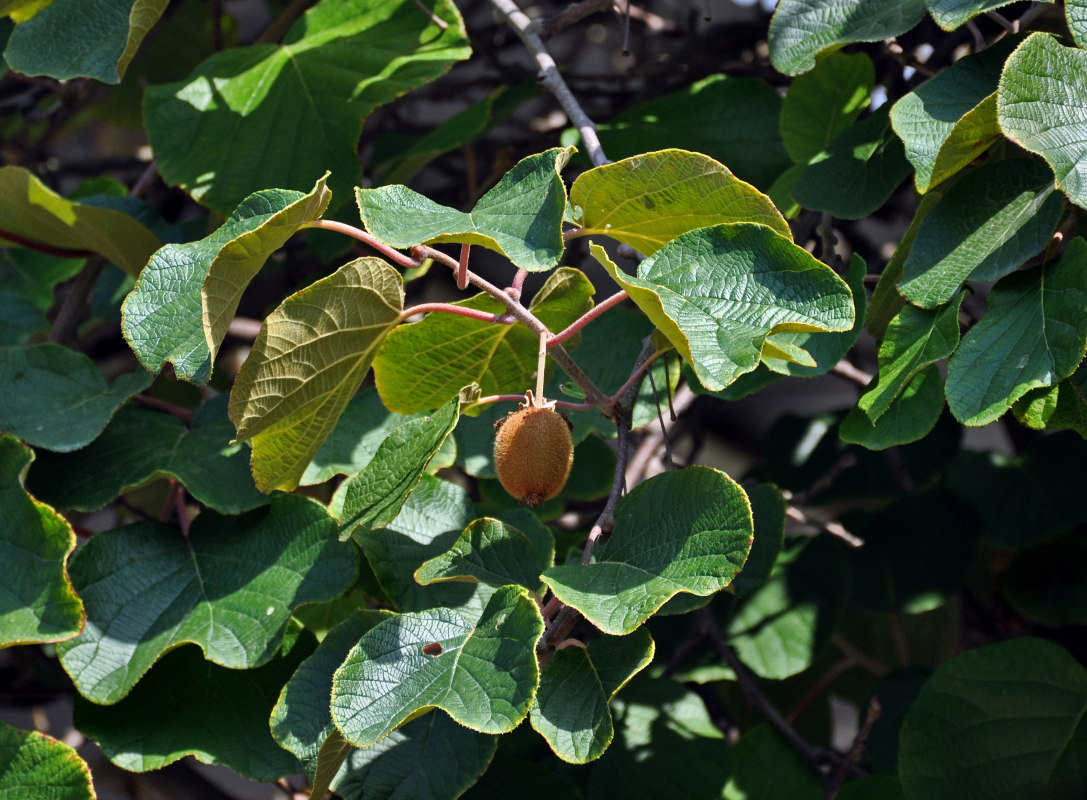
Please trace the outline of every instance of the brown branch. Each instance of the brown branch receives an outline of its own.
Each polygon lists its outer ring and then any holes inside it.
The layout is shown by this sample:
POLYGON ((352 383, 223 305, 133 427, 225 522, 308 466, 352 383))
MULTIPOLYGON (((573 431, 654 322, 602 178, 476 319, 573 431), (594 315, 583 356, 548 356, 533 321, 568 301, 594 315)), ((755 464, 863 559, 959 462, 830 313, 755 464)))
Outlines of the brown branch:
POLYGON ((538 25, 543 38, 548 38, 589 16, 609 10, 613 7, 614 0, 584 0, 571 4, 561 11, 549 17, 538 25))
POLYGON ((81 271, 68 287, 59 307, 47 340, 56 343, 64 343, 70 340, 87 313, 87 301, 105 265, 105 260, 99 256, 88 259, 81 271))
POLYGON ((880 701, 876 696, 870 700, 865 721, 857 734, 849 751, 838 767, 824 797, 824 800, 835 800, 841 787, 850 771, 859 761, 875 723, 881 715, 882 709, 880 701))
POLYGON ((554 60, 536 31, 530 18, 522 12, 512 0, 491 0, 492 5, 501 13, 520 38, 533 57, 539 69, 539 84, 554 95, 570 120, 577 129, 587 152, 594 166, 601 166, 610 162, 604 153, 594 123, 583 110, 561 75, 554 60))

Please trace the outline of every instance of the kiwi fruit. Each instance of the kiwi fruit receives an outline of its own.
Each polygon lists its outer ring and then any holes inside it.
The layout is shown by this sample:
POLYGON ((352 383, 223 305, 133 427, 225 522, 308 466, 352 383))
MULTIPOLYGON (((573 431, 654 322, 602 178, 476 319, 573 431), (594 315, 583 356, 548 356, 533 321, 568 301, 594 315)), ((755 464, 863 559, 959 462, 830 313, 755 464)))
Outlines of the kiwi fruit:
POLYGON ((497 422, 494 456, 498 478, 505 489, 523 505, 535 506, 556 496, 566 484, 572 466, 573 450, 569 423, 565 416, 555 410, 553 403, 535 401, 529 392, 527 402, 520 410, 511 413, 497 422))

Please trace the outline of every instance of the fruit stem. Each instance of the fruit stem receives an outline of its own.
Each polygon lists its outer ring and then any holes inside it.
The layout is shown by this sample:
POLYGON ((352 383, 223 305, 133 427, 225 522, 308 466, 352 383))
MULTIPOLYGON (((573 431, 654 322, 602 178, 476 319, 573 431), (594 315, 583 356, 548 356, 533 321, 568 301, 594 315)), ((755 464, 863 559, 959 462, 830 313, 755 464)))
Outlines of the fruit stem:
POLYGON ((539 334, 539 344, 536 387, 536 395, 542 403, 544 396, 543 390, 544 386, 545 362, 546 364, 548 336, 544 331, 539 334))

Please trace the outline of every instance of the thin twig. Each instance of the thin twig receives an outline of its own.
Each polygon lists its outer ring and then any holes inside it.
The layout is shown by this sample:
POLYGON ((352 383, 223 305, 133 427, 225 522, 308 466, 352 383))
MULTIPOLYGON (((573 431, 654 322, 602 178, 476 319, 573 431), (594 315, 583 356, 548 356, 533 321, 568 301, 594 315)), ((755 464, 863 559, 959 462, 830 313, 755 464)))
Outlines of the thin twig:
POLYGON ((432 10, 427 8, 420 0, 412 0, 420 10, 430 18, 433 23, 443 31, 445 31, 448 27, 448 23, 436 15, 432 10))
POLYGON ((94 255, 92 251, 56 247, 29 239, 4 229, 0 229, 0 239, 5 239, 26 248, 49 255, 65 258, 85 258, 94 255))
POLYGON ((129 192, 129 197, 143 197, 158 175, 157 164, 153 159, 147 166, 133 185, 129 192))
POLYGON ((1010 21, 997 11, 986 11, 986 16, 993 20, 1005 30, 1008 34, 1014 34, 1018 32, 1017 24, 1010 21))
POLYGON ((69 286, 59 307, 48 337, 48 342, 61 343, 68 342, 74 335, 77 328, 84 318, 87 308, 87 301, 105 265, 105 259, 98 255, 88 259, 81 271, 69 286))
MULTIPOLYGON (((667 419, 665 426, 665 434, 655 431, 649 432, 638 446, 630 460, 627 472, 627 478, 628 484, 633 485, 644 479, 651 461, 660 450, 663 445, 663 438, 675 423, 667 419)), ((677 414, 681 414, 693 403, 697 396, 687 385, 683 385, 677 390, 674 400, 674 404, 677 414)))
POLYGON ((170 414, 178 418, 187 423, 192 421, 193 412, 166 402, 159 399, 140 394, 132 395, 132 400, 141 404, 170 414))
POLYGON ((760 713, 825 783, 826 777, 822 769, 821 752, 801 737, 761 692, 747 668, 740 660, 725 639, 708 608, 704 607, 696 612, 703 633, 708 639, 719 656, 734 673, 750 707, 760 713))
POLYGON ((279 41, 298 17, 302 15, 317 0, 292 0, 287 6, 265 29, 253 44, 265 44, 279 41))
POLYGON ((852 381, 862 387, 867 387, 872 381, 874 376, 856 367, 847 360, 842 359, 833 366, 832 371, 836 374, 852 381))
POLYGON ((559 72, 556 64, 534 27, 529 17, 522 12, 512 0, 491 0, 492 5, 501 13, 520 38, 535 60, 539 69, 539 82, 542 87, 553 93, 569 119, 576 128, 594 166, 601 166, 611 162, 604 153, 594 123, 583 110, 559 72))
POLYGON ((263 323, 259 320, 245 317, 235 317, 230 323, 228 327, 228 334, 237 338, 251 340, 255 340, 258 336, 263 323))
POLYGON ((589 323, 607 311, 623 302, 629 297, 624 289, 607 298, 561 332, 549 338, 547 343, 548 347, 562 344, 577 333, 589 323))
POLYGON ((317 219, 303 225, 302 228, 313 228, 334 231, 354 238, 377 251, 390 260, 405 268, 411 269, 420 266, 422 262, 405 255, 379 241, 369 233, 351 225, 334 220, 317 219))
POLYGON ((400 315, 400 322, 418 314, 435 313, 448 313, 491 323, 499 322, 499 315, 493 313, 447 303, 434 302, 421 304, 404 309, 400 315))
MULTIPOLYGON (((471 408, 496 402, 525 402, 525 395, 504 394, 481 397, 474 402, 470 404, 469 408, 471 408)), ((577 403, 569 401, 554 400, 556 407, 572 410, 585 411, 593 410, 593 406, 587 403, 577 403)))
POLYGON ((457 288, 462 291, 468 288, 468 265, 471 245, 466 243, 461 245, 460 256, 457 269, 455 273, 457 288))
POLYGON ((821 531, 832 535, 842 540, 852 547, 857 548, 864 546, 864 540, 850 533, 839 522, 824 522, 812 519, 799 508, 790 504, 786 510, 787 517, 800 523, 814 526, 821 531))
POLYGON ((830 668, 827 672, 807 693, 789 714, 786 719, 789 724, 793 725, 800 716, 809 706, 818 697, 842 674, 858 664, 852 657, 847 657, 830 668))
POLYGON ((882 709, 881 703, 877 697, 873 697, 869 703, 865 721, 857 734, 849 751, 837 769, 827 790, 823 800, 835 800, 851 768, 859 762, 874 725, 881 715, 882 709))
POLYGON ((590 563, 597 541, 606 533, 610 532, 614 525, 614 512, 625 485, 625 473, 627 446, 630 418, 624 413, 618 425, 617 450, 617 464, 613 477, 613 483, 605 506, 591 530, 582 553, 581 564, 586 565, 590 563), (622 469, 618 468, 621 461, 622 469))
POLYGON ((538 27, 543 38, 548 38, 587 17, 608 10, 612 8, 614 0, 582 0, 582 2, 572 3, 564 9, 541 22, 538 27))
POLYGON ((857 665, 865 669, 872 674, 878 677, 883 677, 891 672, 891 668, 882 662, 866 654, 851 642, 839 634, 833 634, 830 642, 846 656, 855 661, 857 665))

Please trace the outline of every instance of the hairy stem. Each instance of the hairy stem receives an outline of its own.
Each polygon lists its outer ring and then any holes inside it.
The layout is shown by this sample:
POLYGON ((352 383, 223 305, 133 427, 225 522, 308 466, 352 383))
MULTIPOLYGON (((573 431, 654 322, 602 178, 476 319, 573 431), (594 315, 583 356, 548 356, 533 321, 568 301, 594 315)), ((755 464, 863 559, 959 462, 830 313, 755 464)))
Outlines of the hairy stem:
POLYGON ((415 268, 420 266, 420 262, 380 242, 370 234, 363 230, 354 226, 334 220, 318 219, 305 224, 302 228, 313 228, 333 231, 347 235, 363 243, 377 251, 390 260, 405 268, 415 268))
POLYGON ((426 313, 449 313, 487 322, 494 323, 499 322, 499 315, 492 313, 448 303, 433 302, 421 304, 404 309, 399 316, 399 322, 403 321, 414 315, 426 313))
POLYGON ((577 333, 592 321, 607 311, 623 302, 628 296, 624 289, 607 298, 561 332, 548 339, 547 347, 562 344, 577 333))

